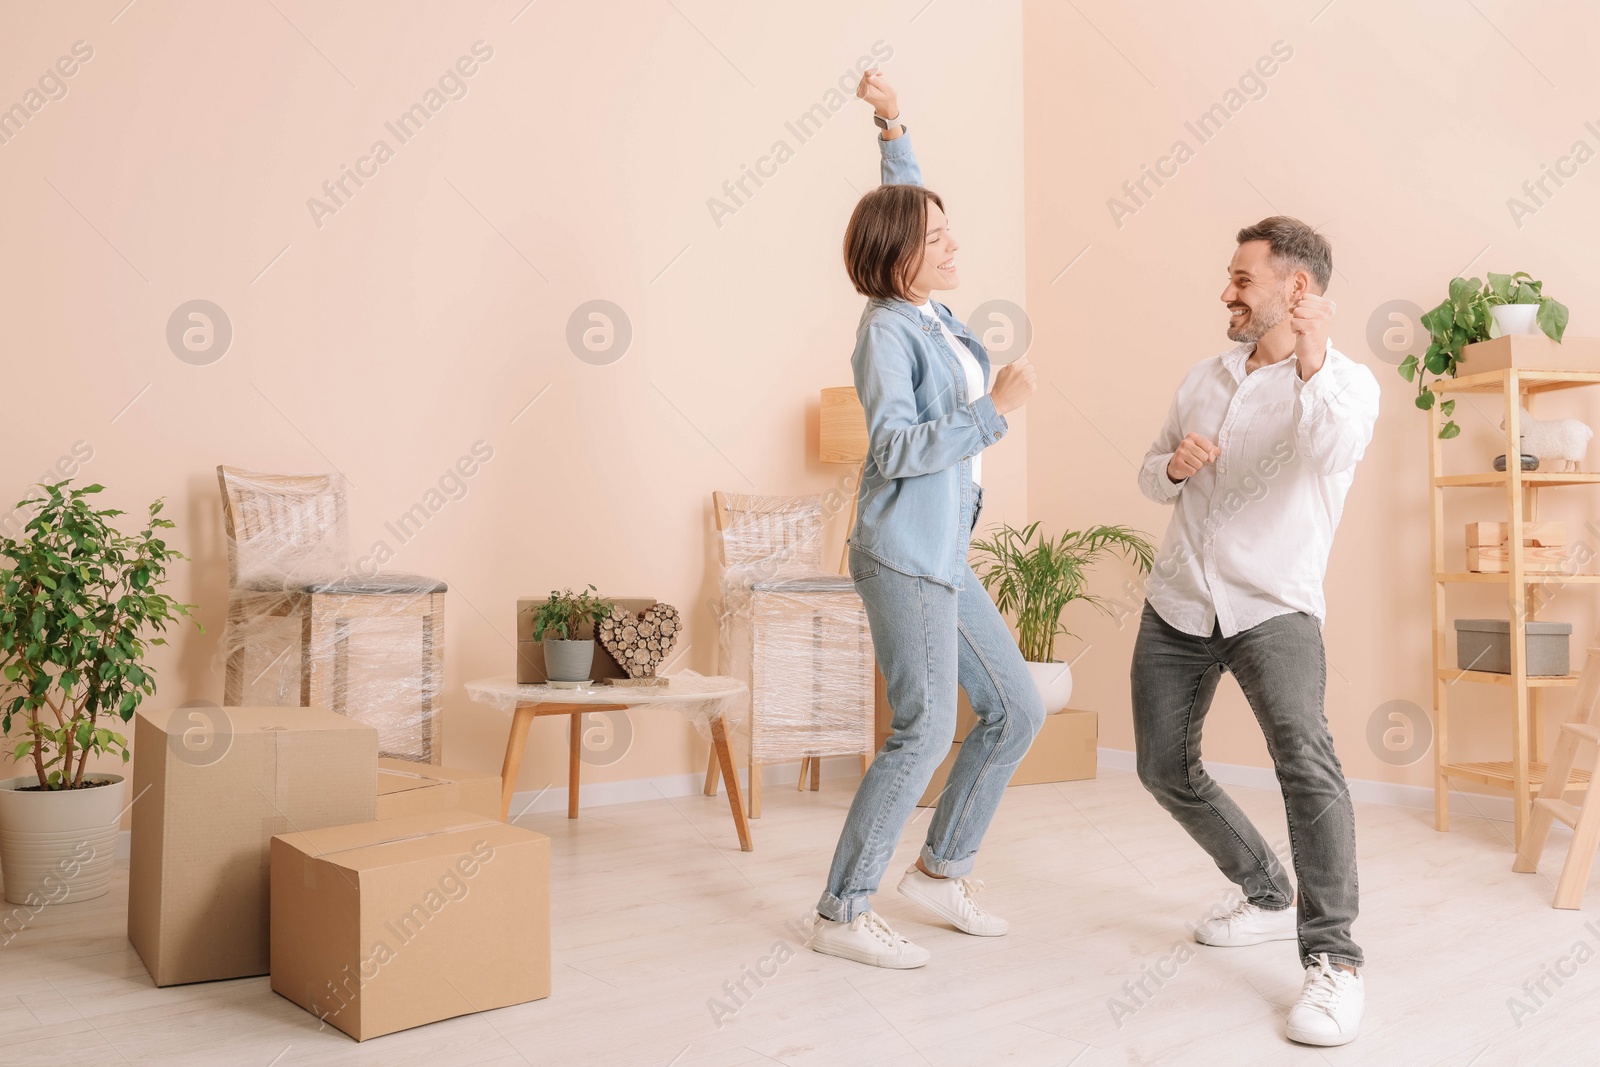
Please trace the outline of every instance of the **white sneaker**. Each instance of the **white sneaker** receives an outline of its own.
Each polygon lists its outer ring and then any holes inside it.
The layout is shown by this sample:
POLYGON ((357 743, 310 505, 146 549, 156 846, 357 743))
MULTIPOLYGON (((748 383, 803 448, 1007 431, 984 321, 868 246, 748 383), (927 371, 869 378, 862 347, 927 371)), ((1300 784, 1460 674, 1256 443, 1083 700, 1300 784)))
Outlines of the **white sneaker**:
POLYGON ((897 886, 899 892, 955 925, 960 931, 979 936, 1000 936, 1008 933, 1009 925, 1006 920, 986 912, 976 905, 974 897, 983 884, 981 880, 962 878, 936 878, 928 876, 913 863, 897 886))
POLYGON ((1241 947, 1279 940, 1294 940, 1297 936, 1297 912, 1293 906, 1278 910, 1269 910, 1242 900, 1228 915, 1206 919, 1192 929, 1198 943, 1219 947, 1241 947))
POLYGON ((1320 954, 1308 969, 1300 998, 1287 1017, 1286 1035, 1291 1041, 1320 1046, 1335 1046, 1351 1042, 1357 1035, 1364 1007, 1364 984, 1362 978, 1330 963, 1326 954, 1320 954))
POLYGON ((815 951, 870 965, 894 969, 909 969, 924 966, 932 956, 929 952, 895 933, 876 912, 866 911, 849 922, 837 922, 817 915, 811 946, 815 951))

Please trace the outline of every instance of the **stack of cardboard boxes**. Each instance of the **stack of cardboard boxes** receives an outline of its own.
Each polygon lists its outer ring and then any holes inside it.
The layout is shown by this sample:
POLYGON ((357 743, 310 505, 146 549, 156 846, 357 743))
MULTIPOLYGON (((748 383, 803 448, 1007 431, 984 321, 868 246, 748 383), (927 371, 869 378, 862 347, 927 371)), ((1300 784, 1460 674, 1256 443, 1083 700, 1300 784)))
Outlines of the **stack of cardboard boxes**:
POLYGON ((375 730, 317 708, 182 708, 139 713, 136 724, 128 935, 158 986, 269 974, 273 990, 359 1040, 451 1017, 547 997, 550 990, 549 839, 501 822, 499 777, 378 758, 375 730))

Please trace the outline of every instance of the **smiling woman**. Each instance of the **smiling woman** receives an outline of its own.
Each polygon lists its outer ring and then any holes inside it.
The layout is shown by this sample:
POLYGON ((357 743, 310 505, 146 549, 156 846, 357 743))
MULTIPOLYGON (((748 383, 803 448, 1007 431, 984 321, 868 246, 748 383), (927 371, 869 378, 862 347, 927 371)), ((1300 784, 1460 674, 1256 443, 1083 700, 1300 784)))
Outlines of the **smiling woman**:
POLYGON ((1010 429, 1003 414, 1021 407, 1035 389, 1035 375, 1025 355, 993 375, 987 349, 932 293, 957 288, 956 251, 941 198, 926 189, 892 88, 879 70, 867 70, 857 91, 875 110, 884 185, 860 198, 843 242, 846 270, 856 290, 867 297, 851 362, 869 434, 856 525, 849 538, 848 569, 865 608, 893 719, 893 733, 867 770, 850 808, 817 909, 814 950, 868 965, 903 969, 923 966, 931 954, 898 935, 870 906, 911 810, 954 740, 958 687, 965 690, 978 721, 965 739, 939 799, 921 855, 898 883, 901 893, 969 935, 1001 936, 1008 924, 974 902, 978 883, 966 877, 1006 785, 1045 720, 1044 702, 1001 615, 967 562, 970 535, 982 506, 980 454, 1010 429))

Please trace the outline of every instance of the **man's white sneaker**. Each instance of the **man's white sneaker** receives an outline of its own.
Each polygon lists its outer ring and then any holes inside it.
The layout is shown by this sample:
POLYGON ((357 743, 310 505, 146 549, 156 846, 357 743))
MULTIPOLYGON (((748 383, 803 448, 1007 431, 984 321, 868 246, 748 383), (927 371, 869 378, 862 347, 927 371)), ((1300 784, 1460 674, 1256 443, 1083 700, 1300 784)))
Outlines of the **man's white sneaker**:
POLYGON ((1217 947, 1240 947, 1280 940, 1294 940, 1297 936, 1297 913, 1293 906, 1278 910, 1269 910, 1242 900, 1229 914, 1204 920, 1193 929, 1196 942, 1217 947))
POLYGON ((837 922, 818 915, 811 944, 815 951, 874 966, 896 969, 909 969, 924 966, 932 956, 929 952, 895 933, 876 912, 866 911, 849 922, 837 922))
POLYGON ((1008 933, 1008 922, 983 910, 976 905, 975 897, 982 884, 981 880, 962 878, 936 878, 927 876, 913 863, 897 886, 900 893, 955 925, 960 931, 979 936, 1000 936, 1008 933))
POLYGON ((1364 984, 1362 978, 1330 963, 1326 954, 1320 954, 1308 968, 1300 998, 1287 1016, 1286 1037, 1296 1042, 1321 1046, 1335 1046, 1351 1042, 1357 1035, 1364 1007, 1364 984))

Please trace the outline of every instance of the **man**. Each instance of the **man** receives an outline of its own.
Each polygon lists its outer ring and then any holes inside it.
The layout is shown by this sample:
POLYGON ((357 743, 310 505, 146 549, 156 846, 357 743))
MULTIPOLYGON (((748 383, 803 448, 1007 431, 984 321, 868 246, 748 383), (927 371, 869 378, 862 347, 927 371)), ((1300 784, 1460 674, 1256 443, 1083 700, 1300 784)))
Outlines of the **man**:
POLYGON ((1143 463, 1139 484, 1147 497, 1176 507, 1149 583, 1131 674, 1138 771, 1142 783, 1243 891, 1244 899, 1229 915, 1205 919, 1194 931, 1201 944, 1230 947, 1297 938, 1306 983, 1286 1022, 1288 1038, 1313 1045, 1340 1045, 1355 1038, 1363 1010, 1362 953, 1350 934, 1358 910, 1353 808, 1324 715, 1323 576, 1344 500, 1375 424, 1380 390, 1372 373, 1335 349, 1327 337, 1335 305, 1324 295, 1333 266, 1329 241, 1298 220, 1278 215, 1240 230, 1222 299, 1230 314, 1228 337, 1239 345, 1192 368, 1178 389, 1165 424, 1143 463), (1264 837, 1200 764, 1200 741, 1204 720, 1222 672, 1233 673, 1262 728, 1284 797, 1299 897, 1264 837))

